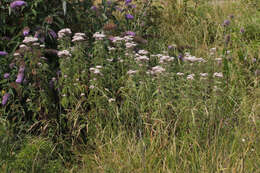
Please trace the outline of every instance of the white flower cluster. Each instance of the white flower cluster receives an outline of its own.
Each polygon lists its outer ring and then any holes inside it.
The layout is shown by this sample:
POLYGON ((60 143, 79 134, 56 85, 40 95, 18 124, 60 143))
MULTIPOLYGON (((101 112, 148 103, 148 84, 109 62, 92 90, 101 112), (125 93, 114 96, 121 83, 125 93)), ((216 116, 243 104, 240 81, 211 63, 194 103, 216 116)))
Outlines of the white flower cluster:
POLYGON ((163 55, 165 56, 161 56, 159 60, 159 63, 162 64, 167 63, 165 62, 170 62, 174 60, 174 57, 171 57, 167 55, 163 55))
POLYGON ((222 58, 215 58, 215 62, 216 61, 220 63, 222 60, 222 58))
POLYGON ((139 71, 137 70, 130 70, 126 73, 129 75, 135 74, 139 71))
POLYGON ((183 58, 184 61, 193 62, 204 62, 206 61, 202 58, 198 58, 194 56, 190 55, 190 53, 186 52, 184 57, 183 58))
POLYGON ((72 33, 70 29, 68 28, 63 28, 65 29, 61 29, 58 33, 58 39, 60 39, 66 36, 70 36, 72 33))
POLYGON ((125 47, 128 49, 130 49, 136 46, 137 45, 134 41, 133 43, 134 37, 135 36, 129 35, 125 36, 124 37, 125 43, 125 47))
POLYGON ((93 37, 97 40, 102 40, 107 36, 102 32, 97 32, 93 34, 93 37))
POLYGON ((109 99, 108 100, 109 103, 117 101, 113 98, 111 98, 109 99))
POLYGON ((29 37, 25 37, 23 41, 23 43, 28 44, 30 44, 34 43, 38 41, 38 38, 30 36, 29 37))
MULTIPOLYGON (((224 75, 220 72, 216 72, 213 74, 213 78, 214 77, 222 78, 223 76, 224 75)), ((187 76, 187 80, 194 80, 195 74, 190 74, 188 75, 187 76)), ((208 77, 208 73, 200 73, 200 75, 202 78, 200 79, 205 79, 205 77, 208 77)), ((175 74, 179 76, 184 76, 184 73, 179 72, 177 73, 175 74)))
POLYGON ((24 49, 28 48, 25 44, 21 44, 19 47, 20 49, 24 49))
POLYGON ((72 39, 72 42, 76 42, 85 41, 85 37, 86 37, 85 33, 75 33, 72 39))
POLYGON ((149 74, 155 75, 160 74, 166 71, 165 70, 163 67, 159 66, 154 66, 156 67, 151 67, 153 68, 146 73, 149 74))
POLYGON ((102 69, 102 66, 98 65, 96 67, 92 67, 89 69, 92 73, 97 74, 103 75, 102 74, 102 72, 101 74, 100 69, 102 69))
POLYGON ((187 76, 187 80, 194 80, 194 78, 195 74, 190 74, 187 76))
POLYGON ((34 47, 40 47, 40 43, 36 42, 35 42, 31 45, 34 47))
POLYGON ((108 50, 110 51, 117 50, 115 49, 117 48, 113 47, 108 46, 108 50))
POLYGON ((12 55, 15 57, 20 57, 22 55, 18 52, 17 52, 12 55))
POLYGON ((140 50, 139 49, 138 54, 144 55, 147 55, 149 52, 145 50, 140 50))
POLYGON ((208 73, 200 73, 200 76, 203 77, 207 77, 208 75, 208 73))
POLYGON ((138 62, 144 62, 149 61, 149 59, 146 55, 142 55, 142 56, 137 54, 136 58, 134 59, 138 62))
POLYGON ((214 47, 209 50, 210 54, 211 55, 215 55, 217 49, 214 47))
MULTIPOLYGON (((151 57, 158 57, 159 59, 159 63, 161 64, 165 64, 165 63, 173 61, 175 58, 173 57, 168 56, 170 55, 157 54, 155 55, 151 55, 151 57)), ((165 53, 167 53, 166 51, 165 53)))
POLYGON ((61 57, 59 58, 64 57, 71 57, 71 55, 69 51, 67 50, 61 50, 63 51, 58 51, 58 57, 61 57))
POLYGON ((115 38, 114 36, 112 42, 115 43, 120 42, 126 40, 122 37, 116 36, 115 38))
POLYGON ((223 73, 221 72, 216 72, 212 75, 215 77, 223 78, 221 77, 223 77, 223 73))
POLYGON ((26 44, 23 44, 19 45, 20 54, 21 53, 25 53, 26 51, 30 51, 30 46, 24 45, 26 44))
POLYGON ((126 35, 128 36, 124 36, 124 39, 127 43, 129 41, 133 41, 134 37, 130 35, 126 35))
POLYGON ((133 42, 126 42, 125 45, 126 48, 129 49, 135 47, 136 45, 138 45, 133 42))
POLYGON ((184 74, 185 73, 178 72, 177 75, 179 76, 183 76, 184 74))

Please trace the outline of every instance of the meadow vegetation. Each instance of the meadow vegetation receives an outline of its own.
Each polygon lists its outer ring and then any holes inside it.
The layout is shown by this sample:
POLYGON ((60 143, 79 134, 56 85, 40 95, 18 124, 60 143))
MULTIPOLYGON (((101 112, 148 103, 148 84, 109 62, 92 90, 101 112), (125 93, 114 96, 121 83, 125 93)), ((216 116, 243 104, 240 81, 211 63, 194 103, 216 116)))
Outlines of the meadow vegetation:
POLYGON ((219 1, 203 0, 107 0, 97 1, 85 0, 51 1, 47 0, 27 1, 2 0, 0 4, 0 97, 1 101, 0 112, 0 172, 13 173, 41 173, 134 172, 177 172, 230 172, 245 173, 260 172, 260 19, 260 1, 256 0, 219 1))

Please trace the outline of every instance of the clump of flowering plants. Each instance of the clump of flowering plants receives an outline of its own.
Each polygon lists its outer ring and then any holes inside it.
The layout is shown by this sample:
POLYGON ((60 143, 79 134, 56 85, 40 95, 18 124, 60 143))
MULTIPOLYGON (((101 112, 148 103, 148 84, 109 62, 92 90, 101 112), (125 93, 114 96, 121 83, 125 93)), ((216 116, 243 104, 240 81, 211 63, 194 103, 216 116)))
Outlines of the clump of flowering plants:
MULTIPOLYGON (((48 59, 44 57, 43 45, 39 42, 38 38, 30 36, 24 38, 23 43, 19 45, 19 49, 15 50, 17 51, 8 57, 12 57, 12 59, 8 67, 6 68, 5 79, 2 84, 2 91, 5 95, 2 100, 2 110, 1 108, 2 115, 8 115, 8 118, 12 119, 13 122, 25 124, 28 128, 35 123, 41 125, 40 121, 50 121, 57 112, 57 109, 55 103, 55 94, 49 84, 53 72, 51 71, 50 66, 48 59)), ((38 131, 37 126, 36 126, 30 130, 34 131, 34 130, 38 131)), ((22 130, 21 128, 16 130, 22 130)))
POLYGON ((61 104, 65 110, 75 106, 81 98, 84 98, 86 91, 86 81, 88 81, 88 71, 86 70, 88 65, 88 58, 85 54, 85 49, 87 46, 87 38, 85 33, 75 33, 73 34, 69 28, 65 28, 58 32, 59 40, 59 47, 60 51, 58 53, 60 69, 58 73, 58 78, 57 89, 61 92, 59 93, 61 104))

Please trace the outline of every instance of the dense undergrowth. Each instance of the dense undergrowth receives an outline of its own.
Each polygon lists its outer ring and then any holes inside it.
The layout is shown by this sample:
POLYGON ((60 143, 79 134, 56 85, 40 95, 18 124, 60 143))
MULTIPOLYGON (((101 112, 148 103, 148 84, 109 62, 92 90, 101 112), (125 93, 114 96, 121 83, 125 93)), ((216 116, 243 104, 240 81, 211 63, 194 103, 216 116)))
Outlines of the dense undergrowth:
POLYGON ((109 1, 105 0, 93 2, 89 0, 53 1, 15 1, 5 0, 0 2, 1 14, 0 19, 0 97, 2 101, 0 108, 0 172, 106 172, 259 172, 260 154, 260 90, 259 86, 260 66, 260 4, 257 0, 237 1, 213 1, 141 0, 109 1))

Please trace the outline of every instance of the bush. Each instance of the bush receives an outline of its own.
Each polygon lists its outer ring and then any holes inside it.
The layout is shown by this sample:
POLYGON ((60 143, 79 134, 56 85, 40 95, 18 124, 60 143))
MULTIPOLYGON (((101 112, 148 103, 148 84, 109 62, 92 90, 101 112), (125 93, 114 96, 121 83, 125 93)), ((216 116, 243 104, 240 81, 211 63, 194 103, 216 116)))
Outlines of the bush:
POLYGON ((52 153, 56 151, 55 150, 54 145, 49 141, 45 139, 41 138, 36 138, 32 139, 27 139, 27 141, 17 153, 14 161, 12 164, 12 171, 13 171, 21 173, 29 173, 27 172, 36 173, 53 173, 64 172, 64 168, 61 161, 57 159, 57 153, 52 153))

